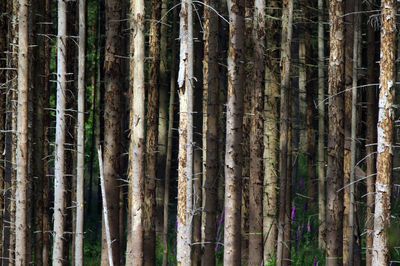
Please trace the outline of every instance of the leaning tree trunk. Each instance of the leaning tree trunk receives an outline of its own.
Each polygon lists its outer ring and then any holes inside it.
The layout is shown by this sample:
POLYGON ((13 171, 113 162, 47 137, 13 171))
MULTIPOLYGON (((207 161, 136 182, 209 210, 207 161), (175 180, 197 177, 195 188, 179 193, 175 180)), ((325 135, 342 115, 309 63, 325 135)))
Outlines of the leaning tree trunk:
POLYGON ((396 38, 396 16, 397 6, 395 0, 383 0, 381 3, 381 21, 382 25, 381 32, 380 73, 379 82, 380 86, 379 103, 379 110, 377 130, 378 134, 377 139, 377 173, 375 187, 374 237, 373 242, 372 265, 388 265, 390 256, 388 242, 388 229, 390 221, 390 214, 391 182, 393 158, 393 150, 394 109, 393 111, 395 80, 396 38))
POLYGON ((342 265, 343 241, 343 190, 341 190, 343 186, 343 152, 344 146, 343 123, 343 96, 342 92, 344 88, 344 35, 343 12, 343 2, 339 0, 330 1, 329 13, 330 19, 330 41, 329 78, 329 85, 328 89, 329 97, 329 114, 328 155, 327 184, 327 191, 326 246, 326 265, 342 265))
POLYGON ((280 122, 280 141, 279 146, 280 150, 279 161, 280 186, 279 197, 279 211, 278 226, 277 259, 277 265, 286 265, 290 256, 290 249, 286 242, 284 235, 285 231, 290 224, 285 224, 285 210, 291 206, 286 206, 287 201, 286 198, 286 194, 291 192, 286 190, 288 181, 291 177, 291 167, 288 167, 289 148, 288 141, 290 132, 289 127, 289 122, 290 106, 289 102, 290 94, 291 49, 293 17, 293 0, 284 0, 282 3, 282 24, 281 59, 281 75, 280 122), (289 257, 285 257, 286 253, 289 257))
POLYGON ((144 201, 144 218, 143 222, 144 230, 144 265, 152 265, 155 260, 155 247, 156 249, 155 227, 156 213, 155 215, 156 200, 155 196, 156 176, 158 141, 158 99, 160 63, 160 24, 159 22, 161 14, 161 2, 158 0, 151 0, 151 22, 150 26, 149 71, 149 80, 147 104, 147 117, 146 140, 146 159, 144 201))
POLYGON ((180 40, 181 44, 180 51, 180 58, 178 79, 179 91, 179 97, 180 105, 179 110, 180 114, 179 119, 179 143, 178 166, 178 206, 177 221, 178 225, 177 234, 177 257, 178 265, 190 265, 191 261, 192 222, 192 194, 193 172, 193 115, 193 59, 193 34, 192 11, 192 0, 182 0, 181 4, 180 25, 180 40))
POLYGON ((29 6, 28 0, 23 0, 19 2, 18 19, 19 32, 18 39, 18 96, 17 119, 17 143, 16 158, 17 166, 16 203, 16 236, 15 259, 15 265, 27 265, 27 190, 28 168, 28 83, 29 67, 28 60, 28 28, 29 14, 28 10, 29 6))
POLYGON ((78 86, 78 102, 77 145, 77 165, 76 204, 77 208, 76 212, 75 245, 75 265, 83 265, 83 256, 84 212, 84 164, 85 160, 84 156, 85 136, 84 138, 85 130, 85 119, 84 115, 85 111, 85 71, 86 63, 85 59, 86 45, 86 0, 79 0, 79 39, 78 86))
MULTIPOLYGON (((211 266, 215 265, 215 252, 216 228, 215 224, 216 220, 217 198, 217 183, 218 161, 217 143, 218 133, 217 129, 218 97, 218 64, 217 60, 218 48, 218 18, 216 14, 206 6, 203 13, 204 21, 204 48, 203 71, 203 180, 202 203, 203 210, 202 215, 202 249, 204 250, 202 254, 202 266, 211 266)), ((204 5, 209 5, 216 9, 218 5, 218 0, 206 0, 204 5)))
POLYGON ((265 119, 264 124, 264 174, 263 221, 264 262, 273 258, 276 254, 277 226, 277 193, 278 189, 277 182, 278 158, 278 121, 279 117, 278 108, 279 87, 280 80, 279 71, 279 29, 280 22, 272 18, 279 16, 279 5, 278 1, 269 1, 267 10, 266 11, 270 17, 267 21, 268 35, 267 49, 266 50, 267 55, 265 79, 265 111, 264 115, 265 119))
POLYGON ((265 61, 264 57, 265 37, 265 20, 264 15, 266 4, 265 0, 255 0, 254 5, 254 21, 252 37, 254 46, 253 49, 254 53, 253 86, 251 93, 251 115, 250 121, 251 126, 250 133, 250 170, 249 193, 249 247, 249 265, 260 265, 263 261, 263 223, 262 219, 263 215, 263 147, 264 95, 265 61))
MULTIPOLYGON (((367 194, 366 205, 367 205, 365 221, 366 233, 366 266, 372 266, 373 230, 373 221, 375 197, 374 190, 376 167, 376 145, 375 147, 377 130, 376 126, 377 120, 377 108, 376 85, 370 85, 376 83, 377 78, 376 49, 376 45, 375 30, 371 24, 368 24, 367 29, 368 40, 367 43, 367 84, 369 85, 366 89, 367 106, 366 123, 366 185, 367 194)), ((374 7, 370 7, 371 10, 374 7)))
POLYGON ((244 46, 244 0, 228 0, 227 2, 229 13, 229 42, 228 65, 228 86, 227 107, 226 130, 225 170, 225 213, 224 236, 224 265, 240 265, 241 253, 240 244, 240 232, 241 228, 240 224, 241 190, 241 175, 242 171, 241 162, 241 151, 243 106, 244 64, 243 66, 244 56, 243 52, 244 46))
POLYGON ((318 225, 318 248, 324 249, 326 245, 325 238, 326 219, 325 190, 325 117, 325 82, 324 63, 325 59, 324 42, 324 35, 323 14, 324 10, 323 5, 323 0, 318 0, 318 225))
MULTIPOLYGON (((105 8, 106 18, 106 34, 105 55, 104 70, 105 68, 104 123, 104 158, 108 158, 104 162, 104 174, 105 190, 109 217, 112 217, 113 221, 110 226, 110 234, 113 241, 111 245, 114 265, 119 265, 120 261, 119 254, 120 247, 119 232, 119 211, 120 169, 120 138, 121 134, 120 132, 121 94, 123 65, 122 60, 118 55, 122 50, 123 45, 121 37, 123 24, 122 23, 122 7, 120 1, 114 0, 106 0, 105 8)), ((102 229, 102 240, 101 265, 108 265, 108 250, 105 231, 104 217, 103 216, 102 229)))
POLYGON ((66 2, 62 0, 58 0, 58 32, 57 37, 57 75, 58 79, 57 81, 56 130, 55 167, 54 208, 54 222, 53 259, 53 265, 63 265, 64 233, 65 197, 65 192, 64 170, 65 168, 64 163, 65 125, 66 90, 67 81, 66 60, 67 49, 66 51, 67 33, 67 9, 66 2))

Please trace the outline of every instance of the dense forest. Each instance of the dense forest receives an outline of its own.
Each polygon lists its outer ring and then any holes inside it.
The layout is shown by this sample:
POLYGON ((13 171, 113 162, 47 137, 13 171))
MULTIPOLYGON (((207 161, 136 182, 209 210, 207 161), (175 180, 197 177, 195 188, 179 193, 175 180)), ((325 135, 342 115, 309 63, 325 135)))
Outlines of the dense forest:
POLYGON ((400 265, 400 129, 400 94, 394 94, 400 72, 395 70, 400 54, 396 21, 399 9, 395 0, 70 0, 0 0, 0 265, 331 265, 400 265))

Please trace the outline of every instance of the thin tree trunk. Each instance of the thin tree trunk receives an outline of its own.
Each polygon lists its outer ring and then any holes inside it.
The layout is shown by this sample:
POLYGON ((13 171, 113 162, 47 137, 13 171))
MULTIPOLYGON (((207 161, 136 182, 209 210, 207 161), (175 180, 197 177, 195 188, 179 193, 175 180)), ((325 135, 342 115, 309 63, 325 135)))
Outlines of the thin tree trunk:
POLYGON ((28 25, 29 21, 28 2, 27 0, 23 0, 19 2, 18 19, 18 24, 19 28, 18 33, 18 97, 17 120, 17 148, 16 152, 17 172, 16 197, 16 234, 15 265, 27 265, 27 192, 28 170, 28 86, 28 77, 29 73, 28 64, 29 57, 28 50, 28 25))
MULTIPOLYGON (((120 129, 121 95, 123 64, 120 55, 123 46, 121 37, 123 25, 122 22, 122 5, 120 1, 114 0, 106 0, 105 6, 106 22, 106 33, 105 56, 104 66, 105 72, 104 134, 104 158, 108 158, 104 162, 104 174, 105 190, 107 197, 107 203, 109 214, 113 221, 110 225, 110 231, 112 242, 112 252, 114 265, 119 265, 120 261, 119 254, 119 250, 121 245, 119 237, 119 210, 120 170, 120 154, 121 150, 120 145, 121 134, 120 129)), ((102 265, 108 265, 108 248, 106 242, 104 222, 103 216, 102 235, 102 250, 101 261, 102 265)))
POLYGON ((85 130, 84 131, 85 123, 85 81, 86 53, 86 0, 79 0, 79 47, 78 90, 78 122, 77 151, 77 180, 76 189, 77 187, 76 196, 77 200, 76 202, 77 208, 76 212, 75 245, 75 265, 83 265, 83 238, 84 230, 83 232, 84 222, 84 164, 85 160, 84 156, 85 136, 84 138, 85 130))
POLYGON ((166 155, 165 172, 164 195, 163 218, 163 266, 167 266, 168 262, 168 221, 169 215, 168 215, 170 191, 171 164, 172 162, 172 142, 174 118, 174 104, 175 100, 176 80, 176 43, 175 38, 177 34, 176 20, 177 14, 177 9, 174 9, 173 14, 171 46, 172 46, 171 68, 170 79, 170 95, 169 99, 168 128, 167 148, 166 155))
POLYGON ((288 159, 289 155, 288 150, 289 149, 288 140, 290 132, 289 129, 289 119, 290 109, 289 111, 290 85, 291 57, 292 25, 293 23, 293 0, 284 0, 282 3, 282 31, 281 54, 281 86, 280 129, 280 140, 279 149, 280 147, 279 163, 280 183, 279 200, 280 208, 279 206, 277 256, 277 265, 286 265, 290 258, 284 257, 285 253, 290 255, 290 249, 284 252, 284 249, 288 249, 288 243, 285 243, 285 239, 284 234, 287 226, 285 222, 285 209, 291 207, 286 205, 286 194, 291 192, 287 191, 286 192, 288 179, 291 179, 291 173, 288 167, 288 159))
POLYGON ((202 203, 203 210, 202 215, 202 264, 204 266, 211 266, 215 265, 215 252, 216 230, 215 222, 216 220, 217 196, 217 181, 218 163, 217 140, 218 136, 217 124, 218 82, 218 64, 217 60, 218 48, 218 17, 207 5, 218 8, 218 1, 212 0, 206 0, 203 16, 204 20, 203 24, 204 30, 203 40, 204 40, 203 77, 203 180, 202 203))
MULTIPOLYGON (((367 29, 368 40, 367 43, 367 82, 368 86, 366 90, 367 105, 366 138, 366 191, 367 195, 366 204, 367 205, 365 221, 366 235, 366 266, 372 266, 373 230, 373 221, 375 197, 375 190, 374 186, 375 182, 376 166, 376 145, 375 147, 377 130, 376 126, 377 122, 377 102, 376 91, 377 87, 374 85, 370 85, 377 82, 376 44, 375 30, 371 24, 368 24, 367 29)), ((370 6, 369 9, 375 8, 374 6, 370 6)))
POLYGON ((330 48, 329 71, 329 85, 328 89, 329 97, 329 124, 328 147, 327 193, 327 218, 326 222, 327 226, 326 245, 326 265, 342 265, 343 261, 342 257, 343 249, 343 191, 338 192, 343 186, 343 151, 344 145, 343 122, 343 96, 342 92, 344 88, 344 35, 343 12, 344 10, 343 1, 330 1, 329 13, 330 19, 330 48))
MULTIPOLYGON (((265 118, 264 125, 264 175, 263 222, 264 256, 264 263, 272 259, 276 254, 277 226, 277 194, 278 188, 277 181, 278 159, 278 121, 279 117, 278 108, 279 86, 280 88, 279 63, 279 21, 269 18, 267 20, 268 36, 266 62, 265 85, 265 110, 264 114, 265 118)), ((276 1, 268 1, 267 14, 272 17, 278 17, 278 9, 279 3, 276 1)))
POLYGON ((131 66, 131 73, 133 80, 133 97, 131 109, 130 126, 131 136, 129 153, 130 171, 129 175, 132 185, 131 221, 132 255, 132 263, 135 265, 141 265, 144 263, 143 258, 144 249, 143 242, 143 225, 142 220, 144 216, 142 208, 143 208, 144 173, 145 129, 145 102, 144 65, 145 41, 144 36, 145 24, 145 8, 143 0, 131 1, 132 26, 131 44, 130 53, 133 54, 133 66, 131 66))
POLYGON ((396 37, 396 0, 383 0, 381 3, 381 38, 380 79, 379 112, 377 129, 378 133, 377 140, 377 174, 375 186, 376 193, 375 194, 374 231, 372 261, 372 265, 388 265, 390 256, 387 235, 390 221, 390 214, 391 180, 393 159, 392 144, 393 146, 394 112, 393 107, 394 97, 395 75, 396 37))
POLYGON ((325 140, 325 82, 324 63, 325 59, 324 34, 323 15, 324 11, 323 4, 324 0, 318 0, 318 225, 318 247, 325 250, 326 244, 325 240, 326 224, 326 216, 325 193, 325 140))
POLYGON ((254 5, 253 29, 254 57, 254 63, 253 78, 254 86, 251 92, 251 114, 250 147, 250 165, 249 210, 249 236, 249 265, 260 265, 263 261, 263 237, 262 233, 263 229, 263 185, 263 147, 264 95, 265 61, 264 57, 265 37, 265 21, 264 17, 265 7, 265 0, 255 0, 254 5))
POLYGON ((240 233, 240 214, 241 196, 242 152, 241 152, 243 113, 244 71, 244 55, 243 51, 244 47, 244 0, 228 0, 227 3, 229 14, 229 42, 228 65, 228 86, 227 107, 226 130, 225 170, 225 213, 224 236, 224 265, 240 265, 241 252, 240 233))
POLYGON ((63 265, 64 235, 65 196, 64 165, 65 123, 66 91, 66 67, 66 56, 67 52, 66 48, 67 36, 67 9, 65 1, 59 0, 58 3, 58 17, 57 52, 57 75, 58 79, 57 84, 57 98, 56 129, 55 167, 54 208, 54 223, 53 258, 53 265, 63 265))
POLYGON ((146 167, 145 171, 146 175, 145 181, 144 202, 144 219, 143 223, 144 229, 144 247, 144 265, 152 265, 155 260, 155 203, 156 199, 155 195, 157 158, 158 142, 158 99, 160 60, 160 24, 159 22, 161 14, 161 2, 158 0, 151 0, 151 14, 150 35, 150 41, 149 56, 150 60, 149 65, 149 81, 147 105, 147 117, 146 140, 146 167))
POLYGON ((180 114, 179 129, 179 143, 178 166, 178 207, 177 220, 178 224, 177 235, 177 264, 190 265, 191 261, 192 225, 192 206, 193 162, 193 104, 193 33, 192 10, 192 0, 182 0, 181 4, 180 23, 180 40, 181 40, 179 69, 178 78, 180 106, 179 110, 180 114))

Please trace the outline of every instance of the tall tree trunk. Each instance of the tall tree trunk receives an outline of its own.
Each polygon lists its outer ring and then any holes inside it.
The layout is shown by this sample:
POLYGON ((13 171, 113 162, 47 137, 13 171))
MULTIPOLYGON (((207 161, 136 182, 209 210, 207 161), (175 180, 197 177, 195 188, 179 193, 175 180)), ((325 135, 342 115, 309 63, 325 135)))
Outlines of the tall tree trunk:
POLYGON ((28 64, 29 57, 28 50, 28 40, 29 14, 28 10, 29 6, 28 0, 19 1, 18 20, 18 24, 19 28, 18 33, 18 97, 17 120, 17 148, 16 152, 17 172, 16 197, 16 236, 15 259, 15 265, 27 265, 27 192, 28 170, 28 86, 28 77, 29 73, 28 64))
MULTIPOLYGON (((203 210, 202 215, 202 247, 203 251, 202 256, 202 266, 215 266, 215 252, 216 230, 215 222, 216 220, 217 196, 217 183, 218 161, 217 143, 218 133, 217 127, 218 99, 218 64, 217 60, 218 48, 218 18, 216 14, 206 6, 203 13, 204 37, 203 35, 204 45, 203 74, 203 180, 202 203, 203 210)), ((206 0, 204 3, 214 8, 218 8, 218 1, 214 0, 206 0)))
MULTIPOLYGON (((276 254, 277 226, 277 196, 278 187, 277 182, 278 160, 278 121, 279 117, 278 108, 278 102, 280 82, 279 69, 279 26, 279 22, 270 17, 267 21, 267 40, 268 38, 266 53, 265 94, 265 109, 264 114, 265 118, 264 125, 264 175, 263 222, 264 256, 264 263, 273 258, 276 254)), ((271 17, 278 17, 279 3, 276 1, 269 1, 266 12, 271 17)))
POLYGON ((158 97, 160 65, 160 24, 159 22, 161 14, 161 2, 158 0, 151 0, 151 7, 150 41, 149 56, 150 60, 149 65, 149 81, 147 105, 147 117, 146 140, 146 171, 144 198, 144 219, 143 223, 144 229, 144 257, 144 265, 152 265, 155 260, 155 203, 156 199, 155 195, 156 177, 158 141, 158 97))
POLYGON ((133 99, 131 99, 131 103, 130 126, 131 136, 129 152, 129 176, 132 188, 132 202, 130 207, 131 217, 131 231, 132 251, 128 250, 128 252, 132 252, 132 262, 136 265, 142 265, 144 261, 143 255, 144 251, 143 240, 143 225, 142 221, 144 216, 143 211, 144 169, 145 133, 145 94, 144 71, 145 41, 144 36, 145 24, 145 8, 143 0, 131 0, 131 14, 133 15, 131 23, 131 40, 130 53, 133 54, 133 61, 131 61, 130 74, 134 82, 130 84, 133 88, 133 99))
POLYGON ((182 0, 181 4, 180 23, 180 58, 178 78, 180 107, 179 110, 180 114, 179 119, 179 143, 178 166, 178 206, 177 221, 178 225, 177 234, 177 258, 178 264, 189 265, 191 260, 192 224, 192 195, 193 173, 193 115, 193 45, 193 33, 192 10, 192 0, 182 0))
MULTIPOLYGON (((104 174, 105 190, 107 197, 107 205, 110 217, 112 217, 113 221, 110 226, 110 231, 112 242, 112 252, 114 265, 119 265, 120 261, 119 254, 120 245, 119 232, 119 214, 120 158, 120 140, 121 134, 120 132, 121 94, 123 66, 120 56, 122 49, 122 9, 120 1, 114 0, 106 0, 105 8, 106 20, 106 31, 105 60, 104 64, 105 74, 104 133, 104 158, 108 158, 104 162, 104 174)), ((101 261, 102 265, 108 265, 108 249, 106 243, 104 220, 103 216, 102 235, 102 250, 101 261)))
POLYGON ((325 59, 324 34, 323 16, 324 12, 323 4, 323 0, 318 0, 318 225, 318 248, 325 249, 326 244, 325 240, 326 224, 326 216, 325 193, 325 145, 325 82, 324 63, 325 59))
POLYGON ((342 265, 343 241, 343 191, 338 192, 343 186, 343 150, 344 146, 343 123, 343 97, 342 92, 344 88, 344 35, 343 12, 344 10, 343 1, 330 1, 329 13, 330 19, 330 43, 329 76, 329 84, 328 89, 329 97, 329 123, 328 146, 327 192, 327 215, 326 222, 327 226, 326 243, 326 265, 342 265))
POLYGON ((242 154, 241 150, 243 114, 244 70, 244 56, 243 52, 244 46, 244 0, 228 0, 227 3, 229 14, 229 42, 228 65, 228 86, 227 107, 226 130, 225 170, 225 213, 224 236, 224 265, 240 265, 241 252, 240 243, 240 215, 242 167, 242 154))
POLYGON ((263 154, 263 148, 264 94, 265 62, 264 58, 265 36, 265 21, 264 14, 266 5, 264 0, 255 0, 254 4, 253 31, 252 37, 254 45, 253 49, 254 53, 253 86, 251 93, 251 114, 250 147, 250 165, 249 210, 249 236, 249 265, 260 265, 263 261, 263 219, 263 154))
POLYGON ((282 24, 281 59, 281 85, 280 130, 280 140, 279 149, 280 147, 279 163, 280 183, 279 200, 280 208, 279 206, 277 256, 277 265, 287 265, 289 257, 283 256, 290 253, 289 243, 285 243, 285 239, 284 234, 290 224, 285 224, 285 210, 292 206, 286 206, 286 194, 291 192, 286 190, 287 188, 287 184, 291 178, 291 172, 288 166, 292 163, 288 160, 289 154, 289 133, 290 135, 289 124, 290 106, 289 102, 291 90, 290 89, 291 54, 292 29, 293 19, 293 0, 284 0, 282 3, 282 24))
MULTIPOLYGON (((163 266, 167 266, 168 262, 168 220, 169 198, 171 169, 172 157, 172 139, 174 120, 174 105, 175 101, 176 81, 176 43, 175 39, 177 34, 176 20, 177 14, 177 9, 174 9, 173 13, 172 32, 171 44, 172 50, 171 64, 170 83, 169 111, 168 116, 168 132, 167 147, 165 169, 164 197, 163 216, 163 266)), ((175 4, 176 0, 174 0, 175 4)))
POLYGON ((375 188, 374 236, 373 242, 372 265, 388 265, 390 256, 387 237, 390 220, 390 213, 391 181, 393 157, 392 147, 393 143, 394 115, 393 105, 394 99, 395 73, 396 39, 396 13, 397 7, 395 0, 383 0, 381 3, 381 30, 380 75, 379 113, 377 130, 378 134, 377 139, 377 174, 375 188))
POLYGON ((75 265, 83 265, 83 257, 84 211, 84 176, 85 148, 84 150, 85 142, 85 129, 85 86, 86 48, 86 0, 79 0, 79 35, 78 82, 78 117, 77 156, 77 165, 76 204, 77 208, 76 212, 75 245, 75 265))
POLYGON ((53 259, 53 265, 63 265, 64 235, 65 195, 64 164, 65 125, 66 94, 67 74, 66 56, 67 52, 66 48, 67 36, 67 7, 65 1, 59 0, 58 3, 58 17, 57 52, 57 78, 57 98, 56 129, 55 167, 54 208, 54 222, 53 259))
POLYGON ((344 41, 345 45, 345 81, 344 106, 344 117, 349 118, 344 120, 344 162, 343 167, 344 175, 344 186, 347 186, 344 190, 343 228, 343 264, 348 266, 349 254, 349 244, 350 238, 349 238, 351 229, 349 223, 350 199, 350 189, 349 185, 350 181, 351 163, 351 128, 352 124, 351 120, 352 110, 352 91, 353 59, 354 31, 354 4, 356 0, 349 0, 345 2, 345 12, 346 16, 344 17, 345 33, 345 37, 344 41))
MULTIPOLYGON (((367 175, 366 184, 367 196, 366 203, 367 207, 365 220, 366 236, 366 266, 372 266, 373 230, 373 221, 375 197, 375 190, 374 186, 375 182, 376 166, 376 145, 375 147, 377 130, 376 126, 377 122, 377 101, 376 92, 377 86, 371 84, 377 83, 376 45, 375 28, 369 23, 367 27, 367 34, 368 38, 367 45, 367 84, 369 85, 366 90, 367 105, 366 124, 366 177, 367 175)), ((369 9, 372 9, 376 6, 370 5, 369 9)))

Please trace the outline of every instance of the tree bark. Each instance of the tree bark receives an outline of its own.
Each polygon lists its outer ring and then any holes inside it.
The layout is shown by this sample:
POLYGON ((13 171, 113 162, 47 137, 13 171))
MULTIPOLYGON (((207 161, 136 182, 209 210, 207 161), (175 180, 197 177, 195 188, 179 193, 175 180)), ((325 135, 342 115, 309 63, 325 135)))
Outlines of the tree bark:
MULTIPOLYGON (((279 37, 280 39, 279 29, 280 22, 270 17, 267 21, 267 40, 268 38, 266 53, 265 94, 265 110, 264 114, 265 118, 264 125, 264 185, 263 212, 263 228, 264 250, 264 263, 272 259, 276 254, 277 226, 277 197, 278 187, 277 182, 278 160, 278 120, 279 118, 278 107, 280 80, 279 71, 279 37)), ((269 1, 266 12, 271 17, 279 17, 278 5, 278 1, 269 1)))
POLYGON ((244 0, 228 0, 227 3, 229 14, 229 42, 228 65, 228 86, 227 107, 226 130, 225 170, 225 213, 224 236, 224 265, 240 265, 241 252, 240 233, 241 194, 242 154, 241 150, 243 114, 244 70, 244 56, 243 52, 244 46, 244 0))
POLYGON ((260 265, 263 261, 263 219, 262 221, 263 213, 263 152, 264 114, 264 94, 265 62, 264 54, 265 40, 265 21, 264 17, 265 7, 265 0, 255 0, 254 4, 253 31, 252 37, 254 46, 253 49, 254 55, 253 86, 251 93, 251 114, 250 147, 250 165, 249 210, 249 236, 249 265, 260 265))
POLYGON ((327 218, 326 222, 327 226, 326 245, 326 265, 342 265, 343 241, 343 191, 338 192, 343 186, 343 150, 344 146, 343 123, 343 97, 342 92, 344 88, 344 44, 343 1, 330 1, 329 11, 330 23, 330 40, 329 81, 328 91, 329 95, 329 111, 328 158, 327 181, 327 218))
POLYGON ((158 97, 160 65, 160 24, 159 22, 161 14, 161 2, 158 0, 151 0, 151 7, 150 41, 149 56, 149 82, 147 104, 147 117, 146 140, 146 158, 144 202, 144 221, 143 219, 144 233, 144 261, 144 265, 152 265, 155 260, 155 205, 156 199, 155 195, 157 158, 158 142, 158 97))
POLYGON ((85 151, 84 147, 85 145, 85 102, 85 85, 86 49, 86 0, 79 0, 79 35, 78 84, 78 119, 77 154, 77 170, 76 199, 77 211, 76 209, 75 248, 75 265, 83 265, 83 258, 84 210, 84 169, 85 157, 84 159, 85 151))
POLYGON ((204 43, 203 76, 203 180, 202 203, 203 210, 202 215, 202 266, 215 265, 215 252, 216 230, 215 222, 216 220, 217 196, 217 183, 218 161, 217 143, 218 135, 217 125, 218 101, 218 64, 217 60, 218 48, 218 17, 207 5, 218 8, 218 1, 212 0, 207 0, 203 3, 206 5, 203 15, 204 21, 203 25, 204 29, 204 33, 203 37, 204 43))
MULTIPOLYGON (((108 158, 104 162, 104 172, 105 192, 107 196, 107 205, 110 217, 112 217, 113 222, 110 226, 110 231, 112 243, 112 252, 114 265, 119 265, 120 261, 119 254, 120 245, 119 232, 119 213, 120 159, 120 143, 121 135, 120 131, 121 95, 123 64, 119 56, 123 48, 122 39, 122 9, 120 1, 114 0, 106 0, 105 4, 106 26, 105 60, 104 64, 105 74, 104 117, 104 158, 108 158)), ((103 216, 102 231, 102 246, 101 265, 108 265, 108 250, 106 242, 104 219, 103 216)))
POLYGON ((65 126, 66 92, 67 73, 66 56, 67 52, 66 48, 67 36, 67 7, 65 1, 59 0, 58 3, 58 17, 57 52, 57 75, 58 79, 57 84, 57 98, 56 129, 56 138, 55 167, 54 210, 54 223, 53 258, 53 265, 63 265, 64 235, 65 193, 64 168, 65 170, 64 162, 65 126))
POLYGON ((324 34, 323 15, 324 11, 323 4, 323 0, 318 0, 318 221, 319 225, 318 230, 318 247, 325 250, 326 244, 325 240, 326 226, 326 207, 325 200, 326 196, 325 189, 325 163, 326 165, 325 155, 325 82, 324 63, 325 59, 324 34))
POLYGON ((392 0, 383 0, 381 3, 381 32, 380 75, 379 82, 380 86, 379 103, 379 110, 377 130, 377 174, 375 188, 374 237, 373 242, 372 265, 388 265, 390 256, 387 237, 390 220, 390 212, 391 182, 393 158, 393 146, 394 112, 393 108, 395 79, 396 33, 396 1, 392 0))
POLYGON ((193 93, 193 34, 192 11, 192 0, 182 0, 181 4, 180 23, 180 58, 178 78, 180 106, 179 110, 180 114, 179 119, 179 143, 178 166, 178 207, 177 220, 178 224, 177 235, 177 259, 178 265, 190 265, 191 259, 192 225, 192 206, 193 162, 193 93))
POLYGON ((280 141, 279 146, 280 150, 279 161, 280 185, 279 200, 280 206, 279 211, 278 226, 277 259, 277 265, 287 265, 290 259, 290 243, 286 243, 286 240, 284 234, 290 225, 285 223, 285 210, 292 206, 286 206, 287 200, 287 193, 291 193, 287 189, 287 184, 291 178, 291 172, 288 166, 292 163, 288 160, 289 154, 289 136, 290 132, 289 127, 290 103, 289 105, 290 92, 291 50, 293 15, 293 0, 284 0, 282 3, 282 24, 281 59, 281 85, 280 130, 280 141), (289 257, 285 257, 286 253, 289 257))

